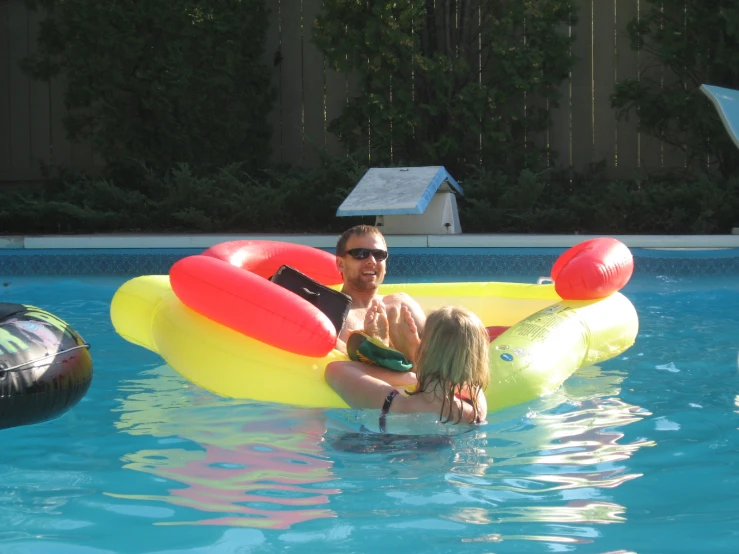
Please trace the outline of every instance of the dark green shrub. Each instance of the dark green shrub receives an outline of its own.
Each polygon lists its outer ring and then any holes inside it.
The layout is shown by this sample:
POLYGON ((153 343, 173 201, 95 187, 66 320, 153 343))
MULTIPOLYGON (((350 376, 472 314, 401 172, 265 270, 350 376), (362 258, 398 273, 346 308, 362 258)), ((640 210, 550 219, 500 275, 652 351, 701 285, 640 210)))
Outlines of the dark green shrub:
POLYGON ((565 228, 568 215, 561 200, 557 202, 552 199, 552 184, 540 174, 536 174, 528 169, 522 170, 517 179, 512 180, 498 171, 492 171, 482 168, 474 172, 464 181, 465 197, 460 200, 460 217, 465 232, 529 233, 546 232, 557 232, 556 229, 565 228))
MULTIPOLYGON (((0 234, 122 232, 269 232, 338 233, 358 222, 373 223, 373 218, 338 218, 335 211, 367 169, 356 158, 323 156, 319 167, 309 172, 286 167, 252 173, 244 170, 242 164, 233 164, 205 175, 197 175, 184 164, 161 176, 139 164, 135 178, 143 185, 138 192, 119 186, 113 178, 96 179, 70 174, 41 188, 0 191, 0 234)), ((464 183, 465 195, 459 199, 461 222, 465 233, 695 234, 700 233, 728 233, 737 223, 733 215, 739 212, 739 178, 727 179, 662 175, 658 178, 610 181, 602 163, 581 174, 551 171, 536 173, 523 169, 516 180, 484 168, 471 168, 464 183)))
POLYGON ((500 174, 482 170, 471 175, 464 183, 466 196, 460 200, 460 216, 464 232, 571 234, 703 234, 728 233, 738 224, 734 214, 739 213, 739 178, 724 179, 706 176, 664 175, 613 181, 608 178, 604 164, 596 164, 587 172, 573 176, 570 172, 549 171, 537 174, 525 169, 516 181, 510 181, 500 174))
POLYGON ((0 234, 117 232, 122 231, 151 232, 245 232, 258 233, 281 232, 339 232, 360 220, 356 218, 337 218, 335 211, 367 169, 353 157, 334 157, 324 154, 319 167, 308 172, 282 167, 248 173, 239 162, 217 170, 196 173, 186 164, 179 164, 167 173, 155 172, 143 164, 130 164, 124 173, 125 179, 120 183, 120 171, 97 179, 69 173, 50 181, 44 187, 0 191, 0 234), (137 183, 138 190, 131 190, 129 179, 137 183))
POLYGON ((30 8, 43 8, 46 17, 41 24, 36 54, 23 65, 33 77, 46 79, 64 72, 68 83, 65 101, 69 114, 64 123, 70 139, 90 138, 98 154, 109 164, 136 158, 154 170, 163 172, 183 162, 196 169, 220 167, 241 159, 248 168, 263 167, 269 158, 269 127, 265 119, 272 102, 269 69, 260 61, 268 19, 264 0, 161 0, 153 2, 101 2, 82 0, 26 0, 30 8))
POLYGON ((374 218, 361 220, 356 218, 337 218, 336 213, 337 209, 368 169, 366 165, 359 161, 359 156, 339 157, 321 153, 319 167, 311 170, 289 168, 281 168, 266 171, 274 187, 278 190, 285 192, 283 211, 286 215, 286 228, 301 232, 318 232, 341 231, 357 222, 374 223, 374 218))

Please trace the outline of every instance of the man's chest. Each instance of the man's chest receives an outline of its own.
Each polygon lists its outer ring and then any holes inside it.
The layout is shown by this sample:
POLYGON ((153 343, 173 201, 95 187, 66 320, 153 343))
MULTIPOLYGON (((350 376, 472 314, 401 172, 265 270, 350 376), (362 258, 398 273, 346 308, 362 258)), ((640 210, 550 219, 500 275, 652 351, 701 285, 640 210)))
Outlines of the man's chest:
POLYGON ((354 330, 360 330, 364 328, 364 322, 367 312, 367 308, 360 308, 358 309, 352 309, 347 316, 343 329, 348 332, 354 330))

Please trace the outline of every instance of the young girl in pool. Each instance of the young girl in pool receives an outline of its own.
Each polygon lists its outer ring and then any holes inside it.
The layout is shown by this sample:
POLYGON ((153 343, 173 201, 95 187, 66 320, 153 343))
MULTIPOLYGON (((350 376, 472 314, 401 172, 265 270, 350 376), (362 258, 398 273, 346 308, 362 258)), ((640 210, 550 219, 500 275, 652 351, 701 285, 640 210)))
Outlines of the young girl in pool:
POLYGON ((401 413, 431 412, 439 414, 440 422, 480 422, 486 418, 487 408, 484 392, 489 380, 488 352, 489 335, 484 325, 476 315, 464 308, 446 307, 432 312, 428 319, 421 339, 410 312, 404 305, 400 310, 391 308, 386 315, 383 306, 372 305, 365 321, 365 333, 379 337, 386 343, 389 334, 394 345, 413 362, 415 372, 401 373, 355 361, 332 362, 326 367, 325 380, 352 408, 381 408, 380 429, 384 430, 385 415, 390 411, 401 413))

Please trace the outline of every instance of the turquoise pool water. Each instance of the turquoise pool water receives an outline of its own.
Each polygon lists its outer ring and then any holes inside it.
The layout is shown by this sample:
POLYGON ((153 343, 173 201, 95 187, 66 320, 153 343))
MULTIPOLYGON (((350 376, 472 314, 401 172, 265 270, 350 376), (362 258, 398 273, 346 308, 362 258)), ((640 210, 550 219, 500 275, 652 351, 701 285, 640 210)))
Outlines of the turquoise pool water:
POLYGON ((614 361, 580 370, 555 395, 492 414, 488 423, 463 433, 409 417, 392 416, 387 427, 400 435, 377 437, 358 432, 362 424, 376 418, 377 412, 304 409, 218 398, 183 380, 153 354, 123 341, 113 332, 108 315, 109 301, 124 277, 6 277, 0 285, 0 301, 38 304, 68 321, 91 343, 96 374, 89 392, 77 407, 56 421, 1 431, 0 553, 73 553, 426 552, 734 552, 739 544, 739 322, 739 279, 735 276, 674 277, 641 273, 623 290, 639 311, 641 330, 635 346, 614 361))

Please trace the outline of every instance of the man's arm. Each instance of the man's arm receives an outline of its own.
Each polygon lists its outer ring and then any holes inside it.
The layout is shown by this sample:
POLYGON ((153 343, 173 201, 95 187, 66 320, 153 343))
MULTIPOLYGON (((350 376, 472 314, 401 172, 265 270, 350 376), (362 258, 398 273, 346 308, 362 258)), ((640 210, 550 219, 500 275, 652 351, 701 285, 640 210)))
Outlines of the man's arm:
POLYGON ((353 408, 381 408, 385 397, 390 393, 393 387, 413 386, 417 382, 415 374, 411 372, 399 373, 360 362, 350 362, 332 362, 327 365, 325 375, 326 382, 353 408))

